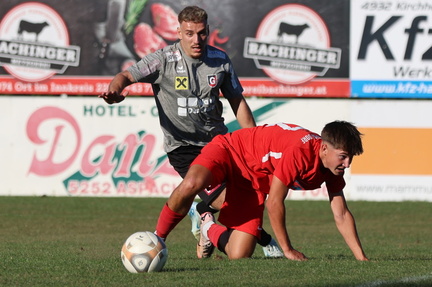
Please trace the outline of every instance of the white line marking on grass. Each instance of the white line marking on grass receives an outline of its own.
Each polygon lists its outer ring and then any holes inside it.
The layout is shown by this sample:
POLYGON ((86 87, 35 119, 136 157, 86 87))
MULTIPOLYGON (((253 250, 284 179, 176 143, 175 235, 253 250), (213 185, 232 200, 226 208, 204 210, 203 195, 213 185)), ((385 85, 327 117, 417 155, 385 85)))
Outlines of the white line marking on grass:
POLYGON ((357 287, 373 287, 390 284, 403 283, 411 283, 418 282, 430 279, 432 279, 432 274, 430 275, 418 276, 408 277, 402 278, 398 280, 392 280, 388 281, 380 280, 370 282, 363 284, 355 286, 357 287))

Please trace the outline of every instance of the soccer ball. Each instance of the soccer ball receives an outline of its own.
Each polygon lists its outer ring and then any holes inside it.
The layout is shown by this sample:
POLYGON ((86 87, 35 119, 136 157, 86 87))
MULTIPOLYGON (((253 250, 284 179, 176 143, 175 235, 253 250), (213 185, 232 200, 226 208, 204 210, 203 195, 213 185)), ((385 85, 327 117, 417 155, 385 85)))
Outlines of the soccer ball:
POLYGON ((123 245, 121 252, 121 257, 123 264, 128 271, 132 273, 159 272, 164 266, 168 257, 168 251, 164 242, 160 237, 149 231, 142 232, 137 232, 129 236, 123 245))

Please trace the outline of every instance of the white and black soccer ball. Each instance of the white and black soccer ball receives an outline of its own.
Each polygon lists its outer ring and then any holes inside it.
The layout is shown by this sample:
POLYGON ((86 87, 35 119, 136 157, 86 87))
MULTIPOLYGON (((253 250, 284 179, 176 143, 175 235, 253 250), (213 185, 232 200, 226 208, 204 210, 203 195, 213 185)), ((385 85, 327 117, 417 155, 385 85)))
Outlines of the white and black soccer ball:
POLYGON ((128 271, 133 273, 157 272, 162 270, 168 258, 168 251, 164 242, 160 237, 149 231, 145 231, 141 232, 137 232, 129 236, 123 245, 121 252, 121 257, 123 264, 128 271))

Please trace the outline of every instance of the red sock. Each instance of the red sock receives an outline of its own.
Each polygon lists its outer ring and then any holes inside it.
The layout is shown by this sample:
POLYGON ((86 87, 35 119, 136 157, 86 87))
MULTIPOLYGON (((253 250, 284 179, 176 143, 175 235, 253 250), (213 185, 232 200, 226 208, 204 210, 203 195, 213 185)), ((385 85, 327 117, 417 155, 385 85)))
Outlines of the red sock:
POLYGON ((216 224, 212 224, 207 232, 207 235, 210 240, 213 244, 215 246, 218 248, 219 248, 218 243, 219 243, 219 239, 223 233, 227 231, 227 228, 223 226, 216 224))
POLYGON ((167 204, 165 204, 159 216, 156 228, 156 234, 164 239, 168 236, 168 235, 175 227, 185 216, 177 213, 173 211, 169 208, 167 204))

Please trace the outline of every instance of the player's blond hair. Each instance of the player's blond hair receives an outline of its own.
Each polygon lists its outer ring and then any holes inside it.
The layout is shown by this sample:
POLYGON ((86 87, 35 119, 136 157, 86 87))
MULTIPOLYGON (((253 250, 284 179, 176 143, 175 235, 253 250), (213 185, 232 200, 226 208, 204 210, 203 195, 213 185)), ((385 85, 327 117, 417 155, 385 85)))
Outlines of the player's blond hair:
POLYGON ((185 22, 202 23, 207 23, 208 16, 206 11, 203 9, 197 6, 186 6, 178 15, 178 21, 180 24, 185 21, 185 22))
POLYGON ((343 150, 347 152, 352 156, 359 155, 363 153, 362 139, 360 138, 363 136, 353 124, 349 122, 343 121, 333 121, 335 122, 328 123, 323 129, 321 133, 322 140, 327 142, 337 149, 343 150))

